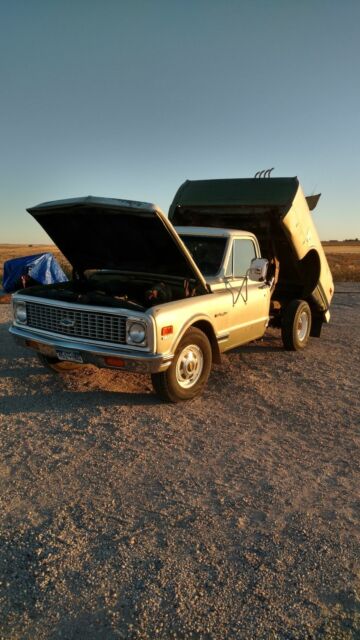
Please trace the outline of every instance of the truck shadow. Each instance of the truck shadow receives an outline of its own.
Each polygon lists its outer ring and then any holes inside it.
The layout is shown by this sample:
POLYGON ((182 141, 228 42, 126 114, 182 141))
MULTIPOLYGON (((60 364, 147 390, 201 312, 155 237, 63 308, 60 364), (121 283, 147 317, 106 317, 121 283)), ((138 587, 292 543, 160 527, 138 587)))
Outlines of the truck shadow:
MULTIPOLYGON (((4 391, 1 400, 1 409, 3 414, 8 415, 19 413, 56 411, 71 412, 86 409, 114 408, 124 406, 157 406, 164 403, 151 390, 150 376, 138 375, 107 369, 97 369, 89 365, 71 373, 55 373, 40 365, 35 352, 17 345, 7 331, 9 325, 4 323, 0 325, 0 378, 4 391)), ((266 335, 264 339, 238 348, 228 354, 230 359, 232 354, 262 353, 283 351, 278 335, 266 335)), ((210 377, 209 387, 213 386, 210 377)))
POLYGON ((148 406, 160 404, 160 400, 151 391, 150 379, 143 376, 136 377, 131 374, 85 366, 81 372, 60 374, 48 370, 40 365, 35 352, 17 345, 7 331, 9 323, 1 323, 0 328, 0 380, 3 391, 0 396, 1 412, 6 415, 22 412, 31 412, 51 410, 64 412, 82 408, 118 407, 124 405, 138 405, 148 406))
MULTIPOLYGON (((264 338, 261 339, 234 349, 233 352, 238 353, 247 353, 260 352, 264 353, 273 352, 283 351, 284 349, 279 335, 268 335, 266 334, 264 338)), ((231 352, 228 353, 231 354, 231 352)))

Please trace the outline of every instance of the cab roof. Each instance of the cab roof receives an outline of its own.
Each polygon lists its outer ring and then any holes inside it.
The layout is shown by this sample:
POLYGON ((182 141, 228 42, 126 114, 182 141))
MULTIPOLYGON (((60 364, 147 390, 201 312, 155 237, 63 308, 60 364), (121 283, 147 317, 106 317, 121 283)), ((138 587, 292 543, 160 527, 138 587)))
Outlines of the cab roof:
POLYGON ((241 236, 244 237, 254 237, 254 234, 248 231, 236 229, 232 229, 212 227, 194 226, 175 226, 176 231, 180 236, 185 235, 189 235, 215 237, 224 237, 228 238, 241 236))

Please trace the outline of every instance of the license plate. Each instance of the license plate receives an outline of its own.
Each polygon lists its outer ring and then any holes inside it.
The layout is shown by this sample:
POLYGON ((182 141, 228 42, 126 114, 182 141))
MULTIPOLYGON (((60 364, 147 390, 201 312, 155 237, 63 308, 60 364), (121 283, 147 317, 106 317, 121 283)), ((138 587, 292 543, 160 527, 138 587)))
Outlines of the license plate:
POLYGON ((58 359, 65 361, 75 362, 78 363, 83 363, 83 359, 80 353, 76 351, 60 350, 57 349, 56 352, 58 359))

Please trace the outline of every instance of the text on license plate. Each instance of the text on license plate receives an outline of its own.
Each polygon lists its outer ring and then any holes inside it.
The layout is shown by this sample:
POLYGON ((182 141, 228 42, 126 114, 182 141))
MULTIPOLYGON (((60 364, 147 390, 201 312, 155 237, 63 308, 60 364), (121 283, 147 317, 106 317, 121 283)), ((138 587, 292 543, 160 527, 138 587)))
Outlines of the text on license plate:
POLYGON ((57 348, 56 353, 57 357, 61 360, 69 361, 72 362, 83 363, 83 359, 80 353, 76 351, 66 350, 58 350, 57 348))

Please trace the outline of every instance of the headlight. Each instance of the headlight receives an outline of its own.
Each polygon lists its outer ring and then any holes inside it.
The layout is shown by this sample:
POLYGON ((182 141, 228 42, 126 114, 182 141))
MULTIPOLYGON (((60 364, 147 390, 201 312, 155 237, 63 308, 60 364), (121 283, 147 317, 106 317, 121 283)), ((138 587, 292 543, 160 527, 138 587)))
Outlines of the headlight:
POLYGON ((14 315, 15 321, 21 324, 26 324, 27 320, 27 316, 26 305, 24 302, 15 302, 14 309, 14 315))
POLYGON ((146 343, 146 328, 144 324, 139 322, 129 322, 127 329, 127 343, 134 344, 138 345, 146 343))

